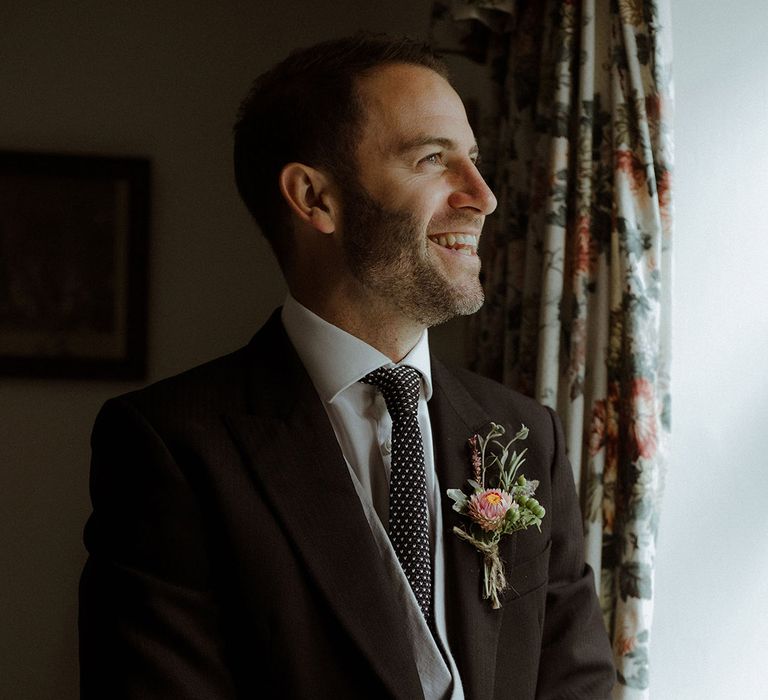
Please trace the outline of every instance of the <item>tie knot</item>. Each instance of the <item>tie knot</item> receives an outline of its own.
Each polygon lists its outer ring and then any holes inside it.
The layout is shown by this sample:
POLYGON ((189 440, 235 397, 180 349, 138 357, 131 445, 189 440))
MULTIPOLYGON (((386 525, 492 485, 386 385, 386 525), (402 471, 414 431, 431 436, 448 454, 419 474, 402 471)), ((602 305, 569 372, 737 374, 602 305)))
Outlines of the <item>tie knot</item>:
POLYGON ((420 380, 420 373, 412 367, 411 366, 382 367, 363 377, 360 381, 377 387, 383 396, 389 412, 392 416, 417 415, 418 411, 420 380))

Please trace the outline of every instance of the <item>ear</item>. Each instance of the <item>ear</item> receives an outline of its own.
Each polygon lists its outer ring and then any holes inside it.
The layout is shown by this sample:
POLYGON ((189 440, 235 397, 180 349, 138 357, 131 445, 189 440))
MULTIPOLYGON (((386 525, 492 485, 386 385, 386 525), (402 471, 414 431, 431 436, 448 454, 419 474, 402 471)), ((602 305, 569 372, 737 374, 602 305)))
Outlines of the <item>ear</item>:
POLYGON ((281 171, 279 178, 280 191, 291 210, 298 218, 322 233, 329 234, 336 230, 336 213, 335 200, 332 193, 332 182, 326 174, 317 169, 298 162, 293 162, 285 165, 281 171))

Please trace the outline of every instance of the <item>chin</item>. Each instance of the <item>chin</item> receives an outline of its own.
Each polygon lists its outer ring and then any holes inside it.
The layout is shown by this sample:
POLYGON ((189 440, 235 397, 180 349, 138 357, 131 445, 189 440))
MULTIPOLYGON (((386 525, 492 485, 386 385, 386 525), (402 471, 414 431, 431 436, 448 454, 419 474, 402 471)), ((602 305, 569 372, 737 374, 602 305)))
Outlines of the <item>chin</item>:
POLYGON ((454 312, 454 316, 461 316, 474 314, 481 308, 485 300, 482 290, 478 294, 466 295, 457 300, 453 308, 454 312))
MULTIPOLYGON (((465 289, 448 291, 439 297, 430 298, 429 303, 414 304, 408 304, 409 309, 403 309, 409 316, 425 327, 432 327, 446 322, 456 317, 470 315, 478 311, 484 303, 484 297, 482 288, 474 286, 470 289, 465 289), (438 298, 442 299, 442 303, 435 303, 438 298)), ((418 302, 414 298, 413 302, 418 302)))

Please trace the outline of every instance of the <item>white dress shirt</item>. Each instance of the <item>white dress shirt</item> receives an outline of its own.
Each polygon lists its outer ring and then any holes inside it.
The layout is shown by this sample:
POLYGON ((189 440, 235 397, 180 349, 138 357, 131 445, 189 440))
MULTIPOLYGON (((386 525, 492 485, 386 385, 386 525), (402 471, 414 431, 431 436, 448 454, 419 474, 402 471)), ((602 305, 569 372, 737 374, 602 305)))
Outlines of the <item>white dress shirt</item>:
POLYGON ((289 293, 282 310, 283 324, 322 401, 348 467, 375 540, 392 576, 391 584, 401 599, 418 670, 426 700, 460 700, 464 697, 458 672, 448 646, 445 622, 444 565, 439 486, 435 470, 431 427, 427 405, 432 394, 431 371, 427 330, 400 363, 417 369, 422 377, 418 412, 418 419, 423 439, 434 572, 433 601, 437 642, 428 627, 387 535, 389 506, 389 477, 391 466, 391 419, 382 395, 375 387, 359 382, 366 374, 382 366, 395 366, 388 357, 363 341, 324 320, 299 303, 289 293))

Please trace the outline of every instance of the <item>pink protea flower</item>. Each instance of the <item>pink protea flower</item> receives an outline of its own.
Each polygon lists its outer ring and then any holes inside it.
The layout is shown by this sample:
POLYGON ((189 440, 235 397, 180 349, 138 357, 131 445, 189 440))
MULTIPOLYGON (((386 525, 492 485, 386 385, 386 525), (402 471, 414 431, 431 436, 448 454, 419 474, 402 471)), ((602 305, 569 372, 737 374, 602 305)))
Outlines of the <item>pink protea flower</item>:
POLYGON ((491 532, 500 527, 508 510, 513 506, 513 500, 511 495, 501 489, 488 489, 480 493, 474 493, 469 500, 468 511, 470 518, 478 524, 482 529, 491 532))

